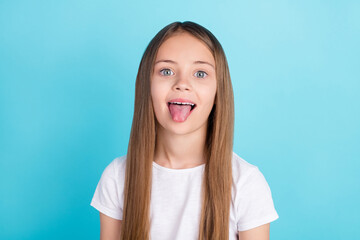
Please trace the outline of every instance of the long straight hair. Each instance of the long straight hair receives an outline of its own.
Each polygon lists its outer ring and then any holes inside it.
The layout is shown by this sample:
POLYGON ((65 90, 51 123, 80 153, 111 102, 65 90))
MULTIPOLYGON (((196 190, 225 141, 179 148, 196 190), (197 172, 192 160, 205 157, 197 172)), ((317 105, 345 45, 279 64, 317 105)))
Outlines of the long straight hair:
POLYGON ((156 122, 150 90, 150 82, 156 56, 159 48, 164 41, 176 33, 181 32, 188 32, 204 43, 212 53, 215 60, 217 87, 214 104, 208 118, 207 130, 204 153, 206 161, 202 185, 202 205, 198 239, 221 240, 229 240, 229 222, 231 197, 232 169, 231 165, 232 157, 234 121, 234 107, 233 92, 227 60, 221 44, 209 30, 193 22, 188 21, 184 22, 175 22, 168 25, 158 32, 146 48, 140 63, 136 80, 134 113, 126 160, 126 167, 124 189, 124 195, 123 218, 121 230, 121 240, 150 240, 150 208, 152 177, 152 166, 154 158, 156 139, 156 122))

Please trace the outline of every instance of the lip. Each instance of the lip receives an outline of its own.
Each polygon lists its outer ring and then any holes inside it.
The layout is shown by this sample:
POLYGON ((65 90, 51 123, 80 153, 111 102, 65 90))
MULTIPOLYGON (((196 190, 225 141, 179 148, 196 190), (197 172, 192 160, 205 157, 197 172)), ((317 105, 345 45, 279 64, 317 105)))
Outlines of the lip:
POLYGON ((178 98, 174 99, 172 99, 168 101, 168 103, 171 102, 180 102, 185 103, 183 102, 190 103, 195 104, 195 105, 197 104, 192 101, 188 99, 178 98))
POLYGON ((168 101, 167 102, 168 107, 170 106, 170 102, 179 102, 186 103, 190 103, 194 104, 194 108, 193 106, 190 112, 194 110, 196 108, 197 104, 194 102, 188 99, 180 98, 175 98, 177 99, 172 99, 168 101))

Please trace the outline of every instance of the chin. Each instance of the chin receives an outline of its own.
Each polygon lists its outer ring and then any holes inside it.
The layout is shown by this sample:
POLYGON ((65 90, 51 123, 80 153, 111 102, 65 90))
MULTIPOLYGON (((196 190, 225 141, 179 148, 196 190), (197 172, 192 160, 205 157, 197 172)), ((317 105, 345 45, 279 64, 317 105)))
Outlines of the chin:
POLYGON ((165 132, 166 131, 173 133, 171 134, 182 135, 190 134, 197 131, 199 131, 202 127, 206 127, 206 122, 200 125, 197 125, 193 123, 188 124, 180 123, 177 124, 177 123, 171 120, 172 122, 172 123, 162 126, 161 126, 165 132))

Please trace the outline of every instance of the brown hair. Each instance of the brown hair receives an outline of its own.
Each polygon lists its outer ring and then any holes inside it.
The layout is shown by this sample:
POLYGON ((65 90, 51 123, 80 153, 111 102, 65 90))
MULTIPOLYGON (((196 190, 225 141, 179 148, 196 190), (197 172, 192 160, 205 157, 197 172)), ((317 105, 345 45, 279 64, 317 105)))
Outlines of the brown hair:
POLYGON ((211 51, 215 60, 215 65, 217 84, 217 90, 213 107, 208 119, 207 135, 204 154, 206 161, 202 189, 202 203, 201 218, 199 228, 199 239, 220 240, 229 238, 229 223, 231 196, 232 172, 231 163, 232 159, 234 116, 234 105, 232 85, 226 57, 221 45, 212 33, 200 25, 189 21, 184 22, 175 22, 166 26, 156 34, 147 47, 141 60, 136 80, 134 113, 126 161, 126 172, 125 176, 123 218, 121 232, 121 240, 148 240, 150 236, 150 206, 152 179, 152 165, 154 158, 156 139, 156 121, 150 91, 150 80, 157 52, 161 44, 172 35, 180 31, 184 31, 191 34, 203 42, 211 51))

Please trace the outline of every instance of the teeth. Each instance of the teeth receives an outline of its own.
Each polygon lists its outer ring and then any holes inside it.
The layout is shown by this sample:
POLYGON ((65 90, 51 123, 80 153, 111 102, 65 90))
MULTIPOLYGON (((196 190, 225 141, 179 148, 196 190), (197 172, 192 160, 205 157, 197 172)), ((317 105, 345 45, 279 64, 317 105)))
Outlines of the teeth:
POLYGON ((174 104, 183 105, 189 105, 193 107, 194 105, 195 107, 195 104, 182 102, 170 102, 170 104, 174 104))

